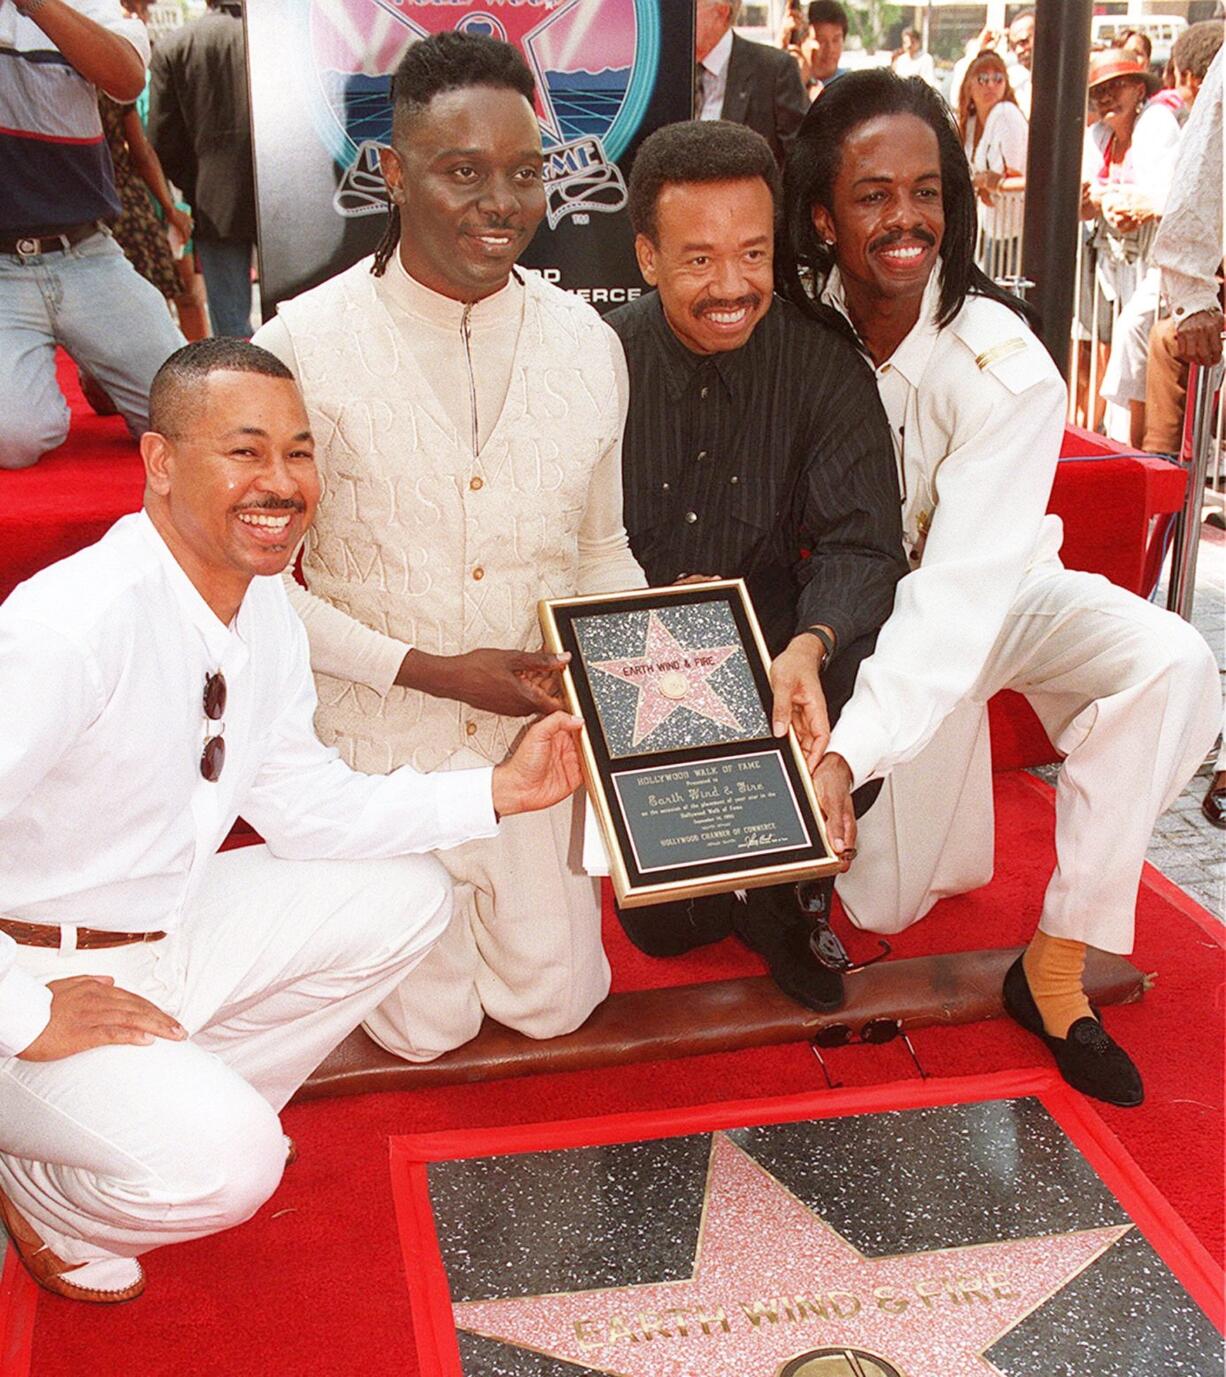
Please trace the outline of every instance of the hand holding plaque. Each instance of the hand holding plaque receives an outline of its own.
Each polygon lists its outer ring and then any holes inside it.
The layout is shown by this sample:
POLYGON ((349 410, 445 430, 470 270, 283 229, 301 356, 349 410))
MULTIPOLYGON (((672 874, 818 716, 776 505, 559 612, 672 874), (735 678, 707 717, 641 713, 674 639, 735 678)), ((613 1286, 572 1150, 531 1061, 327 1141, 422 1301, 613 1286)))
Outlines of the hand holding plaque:
POLYGON ((742 581, 722 580, 628 593, 541 602, 541 620, 547 647, 572 659, 562 678, 572 709, 583 717, 582 756, 585 778, 603 834, 618 902, 626 907, 817 877, 841 868, 829 845, 802 754, 792 731, 779 738, 772 733, 769 664, 756 621, 742 581))

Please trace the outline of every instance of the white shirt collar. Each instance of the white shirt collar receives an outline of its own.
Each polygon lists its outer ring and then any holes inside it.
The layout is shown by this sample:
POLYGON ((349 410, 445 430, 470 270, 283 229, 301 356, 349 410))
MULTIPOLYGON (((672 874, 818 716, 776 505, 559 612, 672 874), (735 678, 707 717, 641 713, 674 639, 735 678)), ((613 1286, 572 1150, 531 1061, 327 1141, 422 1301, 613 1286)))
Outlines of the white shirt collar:
POLYGON ((151 548, 186 619, 199 633, 210 657, 220 666, 223 661, 237 669, 245 661, 247 654, 244 632, 249 629, 251 617, 247 610, 251 599, 245 596, 233 621, 229 626, 223 624, 202 596, 175 557, 146 511, 142 509, 137 516, 138 531, 151 548))
MULTIPOLYGON (((386 272, 380 280, 387 302, 419 320, 449 328, 458 328, 467 304, 436 292, 422 284, 405 269, 398 253, 393 253, 386 272)), ((518 326, 522 310, 524 287, 522 278, 513 271, 506 285, 494 293, 472 304, 470 319, 473 326, 480 326, 512 323, 518 326)))
MULTIPOLYGON (((877 375, 890 371, 898 371, 913 388, 918 387, 938 337, 937 319, 940 289, 940 267, 930 276, 922 299, 920 313, 915 325, 887 360, 874 368, 877 375)), ((832 268, 821 296, 822 301, 836 310, 855 328, 847 308, 840 275, 837 268, 832 268)))
POLYGON ((733 32, 730 27, 702 60, 701 64, 705 70, 714 76, 720 76, 725 72, 730 58, 733 36, 733 32))

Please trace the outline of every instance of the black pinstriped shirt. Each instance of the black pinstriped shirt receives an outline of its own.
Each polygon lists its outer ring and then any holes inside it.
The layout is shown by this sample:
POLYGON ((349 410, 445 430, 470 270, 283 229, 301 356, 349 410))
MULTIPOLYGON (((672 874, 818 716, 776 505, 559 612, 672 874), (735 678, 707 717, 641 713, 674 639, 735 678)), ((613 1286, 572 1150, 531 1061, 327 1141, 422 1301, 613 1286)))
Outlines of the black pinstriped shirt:
POLYGON ((665 320, 657 292, 652 292, 604 317, 623 341, 630 377, 629 410, 623 445, 624 516, 632 549, 652 585, 668 584, 685 573, 745 578, 772 654, 778 652, 796 632, 814 624, 829 625, 842 646, 880 627, 891 610, 895 584, 908 569, 903 550, 898 479, 891 437, 871 371, 846 338, 778 297, 742 349, 706 356, 694 354, 677 339, 665 320))

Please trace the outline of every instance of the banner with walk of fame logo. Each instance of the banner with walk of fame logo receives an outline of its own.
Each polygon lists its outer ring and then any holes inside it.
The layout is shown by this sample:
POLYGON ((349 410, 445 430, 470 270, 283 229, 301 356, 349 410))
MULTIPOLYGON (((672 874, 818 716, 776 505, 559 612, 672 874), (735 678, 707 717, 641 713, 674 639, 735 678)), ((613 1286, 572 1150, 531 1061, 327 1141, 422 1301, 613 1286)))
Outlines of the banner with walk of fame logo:
POLYGON ((1087 1105, 1048 1072, 1009 1072, 987 1077, 604 1120, 394 1140, 392 1169, 423 1377, 980 1377, 1140 1377, 1221 1372, 1221 1273, 1087 1105))
POLYGON ((261 284, 266 316, 275 305, 342 270, 373 251, 383 231, 387 206, 377 149, 391 138, 390 78, 408 47, 431 34, 454 30, 490 36, 517 46, 533 72, 545 159, 546 219, 522 261, 603 310, 632 299, 641 289, 625 207, 628 168, 639 143, 657 127, 690 116, 692 96, 693 6, 662 0, 262 0, 245 8, 259 223, 261 284))

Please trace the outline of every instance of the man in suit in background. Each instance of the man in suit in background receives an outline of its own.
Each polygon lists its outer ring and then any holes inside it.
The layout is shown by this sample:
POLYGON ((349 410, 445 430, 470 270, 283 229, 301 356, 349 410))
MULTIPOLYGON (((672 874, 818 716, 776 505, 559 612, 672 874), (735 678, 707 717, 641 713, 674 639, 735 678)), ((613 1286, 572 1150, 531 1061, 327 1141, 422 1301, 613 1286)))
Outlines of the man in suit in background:
POLYGON ((245 63, 245 44, 241 0, 208 0, 208 14, 161 39, 151 64, 149 135, 168 177, 182 189, 194 212, 194 243, 204 278, 213 334, 248 338, 251 334, 251 264, 256 231, 253 167, 245 63))
POLYGON ((731 31, 740 11, 740 0, 696 0, 695 31, 695 118, 706 120, 724 119, 746 125, 765 137, 780 165, 809 104, 795 59, 786 51, 747 41, 731 31))

